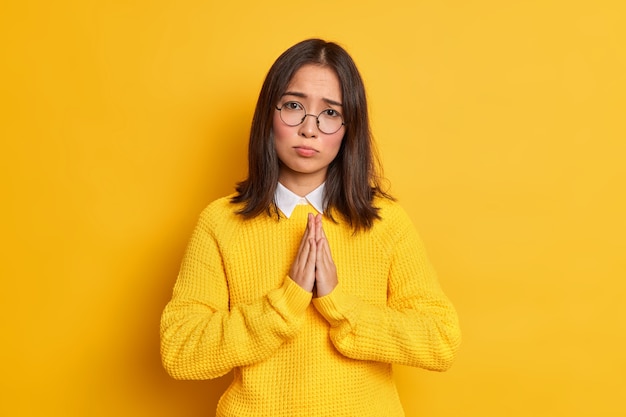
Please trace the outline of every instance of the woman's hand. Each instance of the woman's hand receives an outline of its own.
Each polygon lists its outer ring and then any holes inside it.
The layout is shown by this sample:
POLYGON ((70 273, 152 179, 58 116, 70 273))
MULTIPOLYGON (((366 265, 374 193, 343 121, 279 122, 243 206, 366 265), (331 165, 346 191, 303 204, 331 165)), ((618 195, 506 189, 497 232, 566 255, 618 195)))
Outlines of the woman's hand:
MULTIPOLYGON (((315 281, 316 297, 322 297, 329 294, 336 286, 338 282, 336 267, 332 258, 331 251, 322 226, 322 215, 318 214, 314 219, 315 227, 316 250, 315 265, 315 281)), ((311 223, 311 214, 309 218, 309 223, 311 223)))
POLYGON ((308 218, 307 225, 298 250, 295 260, 290 269, 289 274, 290 278, 306 291, 313 292, 316 276, 316 254, 317 250, 315 220, 313 214, 309 213, 308 218))

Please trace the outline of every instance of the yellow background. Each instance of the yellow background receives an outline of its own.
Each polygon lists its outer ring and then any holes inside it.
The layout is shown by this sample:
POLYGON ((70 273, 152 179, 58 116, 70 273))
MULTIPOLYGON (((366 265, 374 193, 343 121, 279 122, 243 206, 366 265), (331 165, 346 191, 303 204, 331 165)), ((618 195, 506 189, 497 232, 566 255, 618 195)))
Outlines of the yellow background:
POLYGON ((210 201, 229 192, 245 176, 246 140, 254 104, 266 71, 280 52, 303 38, 317 36, 341 42, 350 52, 362 71, 370 99, 374 130, 391 189, 411 215, 422 236, 445 289, 459 311, 465 338, 455 366, 444 375, 397 366, 397 379, 407 416, 624 416, 626 387, 626 220, 626 43, 623 1, 336 1, 332 2, 190 1, 8 1, 0 4, 0 160, 2 244, 0 307, 2 371, 0 409, 1 416, 209 416, 228 381, 174 382, 160 369, 158 317, 169 297, 184 248, 200 210, 210 201))

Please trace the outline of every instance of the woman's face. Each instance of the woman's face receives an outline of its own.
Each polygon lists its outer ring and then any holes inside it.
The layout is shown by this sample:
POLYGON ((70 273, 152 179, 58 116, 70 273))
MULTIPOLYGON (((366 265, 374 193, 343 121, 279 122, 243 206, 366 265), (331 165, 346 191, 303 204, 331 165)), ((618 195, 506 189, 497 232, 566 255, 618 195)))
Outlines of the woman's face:
POLYGON ((342 94, 339 80, 335 72, 331 68, 317 65, 305 65, 296 72, 288 85, 287 90, 276 104, 278 108, 298 109, 302 106, 308 115, 302 124, 295 126, 289 126, 281 118, 281 111, 275 109, 273 119, 273 129, 276 152, 281 163, 279 177, 281 183, 292 190, 309 188, 313 189, 325 181, 328 167, 338 154, 345 131, 345 126, 341 126, 336 132, 329 134, 320 131, 317 123, 316 116, 323 112, 328 116, 338 117, 337 112, 342 115, 342 94))

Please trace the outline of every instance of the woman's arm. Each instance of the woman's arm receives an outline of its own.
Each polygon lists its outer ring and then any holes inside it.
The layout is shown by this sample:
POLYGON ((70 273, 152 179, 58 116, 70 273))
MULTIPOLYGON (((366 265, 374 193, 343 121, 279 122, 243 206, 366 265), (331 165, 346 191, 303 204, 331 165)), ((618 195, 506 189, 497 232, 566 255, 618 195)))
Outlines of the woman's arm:
POLYGON ((300 329, 306 308, 310 302, 311 295, 286 276, 282 286, 269 292, 266 296, 250 304, 229 306, 228 286, 219 247, 207 220, 207 215, 203 213, 188 246, 174 290, 172 299, 164 309, 161 320, 161 353, 164 367, 171 376, 178 379, 207 379, 219 377, 235 367, 253 364, 264 360, 274 353, 283 343, 293 337, 300 329))
POLYGON ((461 338, 456 311, 439 286, 434 272, 426 256, 424 248, 409 220, 402 211, 400 218, 398 238, 394 245, 388 282, 388 298, 386 306, 375 306, 344 292, 339 276, 339 285, 328 295, 312 300, 315 306, 331 325, 330 336, 335 346, 341 353, 350 358, 408 365, 431 370, 444 371, 450 367, 455 357, 461 338))

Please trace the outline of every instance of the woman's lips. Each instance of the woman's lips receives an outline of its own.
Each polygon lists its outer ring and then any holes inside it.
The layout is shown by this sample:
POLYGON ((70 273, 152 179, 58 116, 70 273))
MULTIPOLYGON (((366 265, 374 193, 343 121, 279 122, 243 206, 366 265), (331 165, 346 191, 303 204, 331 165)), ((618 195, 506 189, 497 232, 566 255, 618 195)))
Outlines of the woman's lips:
POLYGON ((315 149, 307 147, 294 147, 295 151, 301 156, 306 157, 310 157, 316 154, 317 152, 315 149))

